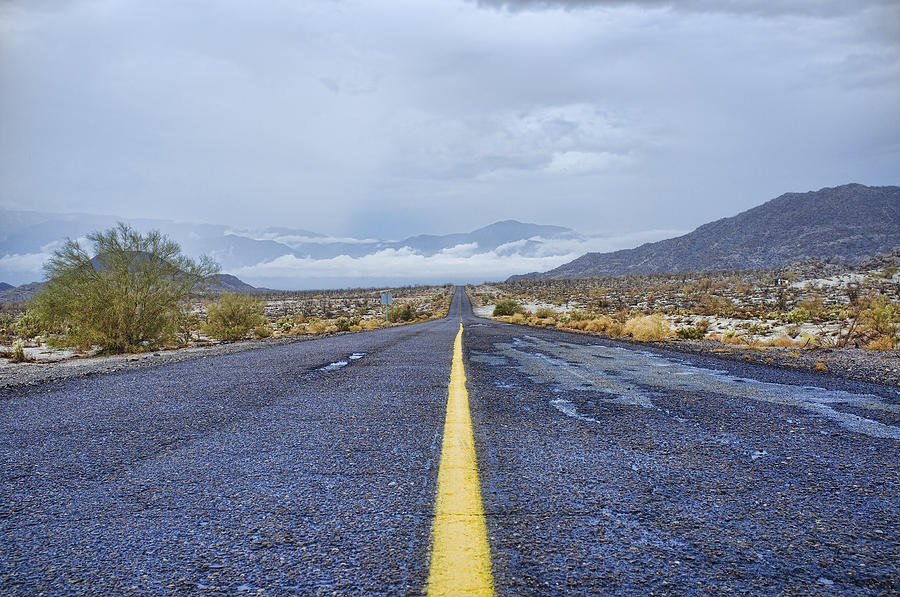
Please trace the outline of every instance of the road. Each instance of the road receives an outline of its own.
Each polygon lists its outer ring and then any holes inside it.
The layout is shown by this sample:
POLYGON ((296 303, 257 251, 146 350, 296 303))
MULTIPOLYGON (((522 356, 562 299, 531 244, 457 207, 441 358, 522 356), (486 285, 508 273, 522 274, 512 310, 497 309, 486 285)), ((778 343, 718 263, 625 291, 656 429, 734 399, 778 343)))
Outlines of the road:
POLYGON ((900 591, 900 395, 896 389, 759 366, 715 360, 586 336, 475 319, 465 295, 458 291, 447 319, 154 367, 0 390, 0 593, 5 595, 58 594, 421 594, 429 581, 432 535, 454 342, 462 320, 462 351, 493 584, 498 594, 888 594, 900 591))

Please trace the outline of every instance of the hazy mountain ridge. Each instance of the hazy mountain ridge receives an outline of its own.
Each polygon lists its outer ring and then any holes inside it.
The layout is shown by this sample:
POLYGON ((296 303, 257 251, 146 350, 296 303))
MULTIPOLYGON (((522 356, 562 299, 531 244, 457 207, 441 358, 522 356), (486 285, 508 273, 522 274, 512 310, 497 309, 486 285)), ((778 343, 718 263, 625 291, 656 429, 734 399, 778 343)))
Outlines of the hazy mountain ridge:
POLYGON ((787 193, 735 216, 708 223, 685 235, 610 253, 589 253, 547 272, 513 276, 508 279, 560 278, 687 271, 738 270, 776 268, 792 263, 814 259, 838 259, 851 263, 900 248, 900 186, 868 187, 857 183, 805 193, 787 193))
POLYGON ((579 253, 555 243, 559 241, 580 242, 587 240, 572 229, 504 220, 470 232, 439 235, 417 235, 398 240, 338 238, 307 230, 282 226, 255 230, 241 230, 230 226, 145 219, 129 220, 106 215, 74 214, 53 214, 0 210, 0 280, 20 284, 42 279, 41 266, 66 238, 82 238, 92 232, 109 228, 122 219, 141 231, 157 229, 177 241, 188 256, 208 255, 219 263, 223 271, 251 279, 257 285, 280 282, 256 273, 267 267, 277 268, 283 263, 297 272, 294 284, 335 285, 381 284, 377 279, 356 280, 351 262, 387 262, 393 259, 399 264, 393 270, 402 272, 408 283, 423 282, 418 278, 434 269, 426 266, 421 270, 404 265, 411 255, 427 258, 446 256, 448 260, 475 254, 490 255, 501 266, 504 256, 530 257, 552 266, 571 258, 579 253), (320 277, 323 269, 338 275, 347 270, 346 277, 320 277), (545 261, 548 254, 561 256, 553 262, 545 261))
MULTIPOLYGON (((17 287, 4 283, 0 283, 0 302, 21 302, 28 301, 44 287, 44 282, 32 282, 17 287)), ((218 292, 251 292, 264 289, 258 289, 244 282, 235 276, 228 274, 219 274, 216 283, 208 287, 208 291, 215 293, 218 292)))

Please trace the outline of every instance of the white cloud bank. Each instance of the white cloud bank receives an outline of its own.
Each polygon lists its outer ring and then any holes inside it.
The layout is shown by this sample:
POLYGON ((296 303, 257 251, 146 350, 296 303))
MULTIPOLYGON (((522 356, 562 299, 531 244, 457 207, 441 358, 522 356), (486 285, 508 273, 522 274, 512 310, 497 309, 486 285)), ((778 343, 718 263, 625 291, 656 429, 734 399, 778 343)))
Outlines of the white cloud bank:
POLYGON ((503 280, 512 275, 552 269, 591 251, 612 251, 678 235, 682 231, 666 230, 650 230, 612 237, 591 237, 580 239, 543 241, 538 237, 505 244, 494 250, 478 252, 477 243, 460 244, 430 256, 421 254, 408 247, 384 249, 361 257, 342 255, 326 259, 301 258, 293 255, 284 255, 273 260, 228 271, 251 284, 286 289, 382 285, 387 284, 439 283, 448 282, 460 283, 503 280), (529 241, 539 242, 537 249, 524 256, 521 252, 529 241))
MULTIPOLYGON (((459 244, 432 255, 424 255, 409 247, 383 249, 360 257, 345 255, 321 259, 286 254, 251 266, 229 267, 227 261, 222 263, 224 273, 230 273, 255 286, 289 290, 410 284, 461 283, 503 280, 512 275, 552 269, 589 252, 603 252, 635 247, 641 244, 679 235, 684 231, 672 230, 649 230, 614 236, 591 236, 568 239, 547 239, 536 237, 506 243, 493 250, 480 250, 477 242, 459 244)), ((17 285, 43 279, 42 268, 57 245, 51 244, 34 253, 5 255, 0 258, 0 281, 17 285)), ((82 246, 86 246, 85 239, 80 239, 82 246)))
POLYGON ((568 254, 545 257, 524 257, 518 254, 502 256, 493 251, 466 255, 466 246, 460 245, 431 256, 422 255, 407 247, 399 249, 386 249, 358 258, 342 255, 327 259, 298 258, 292 255, 284 255, 274 260, 234 271, 235 275, 247 280, 258 278, 293 280, 302 285, 303 278, 315 278, 358 279, 363 284, 370 279, 402 279, 412 281, 432 282, 438 279, 457 282, 504 278, 515 273, 550 269, 575 258, 578 254, 568 254))

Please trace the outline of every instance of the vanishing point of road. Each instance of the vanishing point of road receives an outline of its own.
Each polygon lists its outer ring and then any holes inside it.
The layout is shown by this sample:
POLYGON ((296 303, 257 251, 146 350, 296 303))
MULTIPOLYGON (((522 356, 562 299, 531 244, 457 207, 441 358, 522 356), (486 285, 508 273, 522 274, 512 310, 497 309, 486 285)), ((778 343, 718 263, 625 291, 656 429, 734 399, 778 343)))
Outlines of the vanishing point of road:
POLYGON ((666 348, 614 342, 591 336, 504 324, 474 317, 468 299, 459 288, 447 318, 433 322, 283 345, 153 367, 0 389, 0 595, 258 594, 273 595, 434 594, 571 595, 830 594, 886 595, 900 593, 900 395, 897 388, 682 354, 666 348))

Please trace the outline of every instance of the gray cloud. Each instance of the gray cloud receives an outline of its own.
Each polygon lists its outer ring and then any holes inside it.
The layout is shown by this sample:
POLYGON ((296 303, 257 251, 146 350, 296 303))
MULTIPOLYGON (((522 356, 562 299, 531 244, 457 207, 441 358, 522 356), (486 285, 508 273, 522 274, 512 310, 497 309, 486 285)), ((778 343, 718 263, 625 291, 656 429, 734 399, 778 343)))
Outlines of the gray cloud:
POLYGON ((475 3, 467 0, 304 2, 276 0, 259 5, 235 2, 186 3, 174 0, 0 3, 0 202, 4 207, 220 222, 240 226, 288 225, 333 235, 400 238, 416 233, 472 229, 507 217, 617 233, 655 228, 689 229, 711 219, 731 215, 787 191, 801 191, 848 182, 897 184, 900 159, 900 82, 896 3, 804 2, 639 2, 475 3))
POLYGON ((868 0, 864 2, 847 2, 843 0, 786 0, 779 2, 767 2, 756 0, 477 0, 478 5, 514 11, 519 10, 542 10, 552 9, 579 10, 602 7, 613 8, 627 6, 652 9, 661 8, 683 11, 744 14, 778 17, 788 15, 799 15, 825 17, 858 12, 867 6, 888 7, 895 7, 893 0, 868 0))

